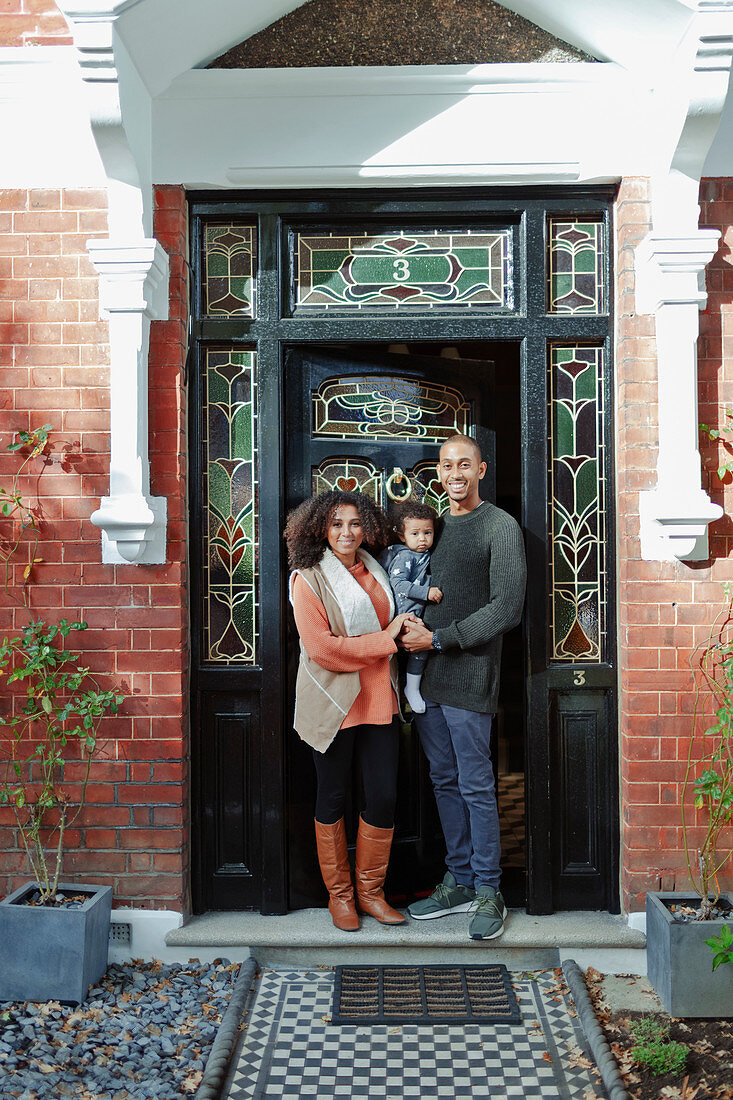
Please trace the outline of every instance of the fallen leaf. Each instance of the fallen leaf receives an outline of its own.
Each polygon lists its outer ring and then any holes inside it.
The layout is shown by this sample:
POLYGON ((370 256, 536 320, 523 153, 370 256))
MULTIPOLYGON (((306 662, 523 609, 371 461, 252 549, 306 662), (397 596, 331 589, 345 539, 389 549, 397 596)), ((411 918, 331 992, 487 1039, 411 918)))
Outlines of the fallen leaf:
POLYGON ((550 1063, 552 1062, 552 1056, 548 1053, 550 1052, 545 1051, 542 1056, 543 1060, 544 1060, 550 1063))
POLYGON ((578 1068, 591 1069, 593 1065, 592 1061, 584 1054, 580 1048, 577 1048, 569 1052, 568 1061, 571 1068, 578 1068))
POLYGON ((198 1070, 194 1071, 190 1071, 182 1083, 182 1088, 184 1092, 193 1093, 197 1090, 203 1076, 203 1072, 198 1070))

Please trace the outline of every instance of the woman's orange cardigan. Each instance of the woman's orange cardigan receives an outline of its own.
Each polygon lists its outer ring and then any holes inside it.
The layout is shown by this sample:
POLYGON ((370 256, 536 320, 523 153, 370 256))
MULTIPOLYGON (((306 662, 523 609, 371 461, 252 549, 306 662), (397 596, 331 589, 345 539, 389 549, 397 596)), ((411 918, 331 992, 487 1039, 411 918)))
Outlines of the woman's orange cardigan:
MULTIPOLYGON (((386 631, 351 637, 333 635, 330 629, 325 608, 322 602, 301 576, 295 575, 293 586, 293 608, 296 625, 303 645, 310 658, 323 667, 334 672, 359 671, 360 692, 341 725, 341 729, 363 724, 388 725, 398 710, 397 700, 390 680, 389 657, 397 651, 397 644, 386 631)), ((383 589, 360 560, 348 571, 371 598, 381 628, 388 626, 390 610, 387 597, 383 589)))

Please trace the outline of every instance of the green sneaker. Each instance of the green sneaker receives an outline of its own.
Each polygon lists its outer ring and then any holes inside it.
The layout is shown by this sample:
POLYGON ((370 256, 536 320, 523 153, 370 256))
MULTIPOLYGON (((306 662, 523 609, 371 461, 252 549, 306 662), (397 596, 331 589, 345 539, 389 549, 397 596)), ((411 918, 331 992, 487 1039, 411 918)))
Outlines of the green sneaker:
POLYGON ((487 886, 479 888, 472 909, 474 914, 469 926, 469 937, 475 940, 486 940, 499 937, 503 933, 507 910, 502 895, 494 887, 487 886))
POLYGON ((420 920, 437 918, 457 912, 468 912, 475 902, 476 894, 473 888, 457 883, 451 872, 447 872, 442 882, 435 889, 429 897, 412 903, 408 908, 409 914, 414 918, 420 920))

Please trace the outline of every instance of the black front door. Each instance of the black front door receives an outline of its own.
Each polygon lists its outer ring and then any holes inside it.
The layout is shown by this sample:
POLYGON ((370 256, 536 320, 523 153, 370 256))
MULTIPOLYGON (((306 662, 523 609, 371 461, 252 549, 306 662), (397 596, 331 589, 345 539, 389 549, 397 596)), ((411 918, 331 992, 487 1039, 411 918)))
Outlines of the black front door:
MULTIPOLYGON (((382 345, 367 349, 292 349, 286 354, 287 502, 289 509, 313 493, 334 489, 357 490, 368 494, 389 512, 397 501, 412 499, 424 501, 443 511, 447 503, 435 470, 440 443, 456 431, 476 436, 488 466, 481 488, 483 499, 496 500, 496 468, 494 380, 493 364, 423 355, 391 353, 382 345)), ((408 722, 401 726, 399 789, 395 837, 388 885, 396 896, 410 896, 430 888, 444 874, 442 838, 425 761, 413 726, 408 722)), ((310 749, 293 733, 288 743, 288 785, 290 900, 292 908, 323 903, 323 891, 316 863, 313 830, 315 778, 310 749)), ((361 794, 356 780, 346 821, 350 841, 354 843, 361 794)), ((292 714, 293 673, 297 662, 297 637, 291 621, 289 636, 290 694, 292 714)))

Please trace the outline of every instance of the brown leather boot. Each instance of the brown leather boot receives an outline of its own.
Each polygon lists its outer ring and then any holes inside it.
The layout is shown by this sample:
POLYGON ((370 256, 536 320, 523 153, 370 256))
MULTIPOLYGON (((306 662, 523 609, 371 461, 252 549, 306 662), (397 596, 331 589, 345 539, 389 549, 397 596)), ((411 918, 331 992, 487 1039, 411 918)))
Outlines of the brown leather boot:
POLYGON ((360 817, 357 837, 355 879, 356 883, 357 904, 361 911, 374 917, 382 923, 393 925, 405 923, 405 917, 386 902, 383 890, 394 830, 378 828, 368 824, 360 817))
POLYGON ((315 820, 315 827, 319 864, 324 883, 329 893, 328 908, 335 926, 341 930, 354 931, 359 930, 360 924, 354 901, 354 894, 348 857, 344 818, 333 824, 325 824, 315 820))

